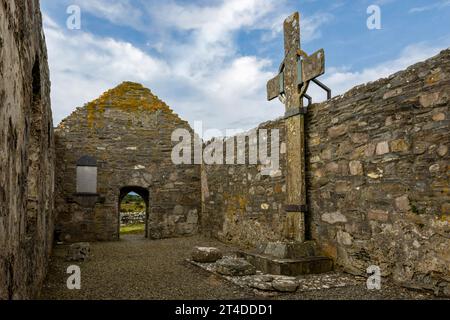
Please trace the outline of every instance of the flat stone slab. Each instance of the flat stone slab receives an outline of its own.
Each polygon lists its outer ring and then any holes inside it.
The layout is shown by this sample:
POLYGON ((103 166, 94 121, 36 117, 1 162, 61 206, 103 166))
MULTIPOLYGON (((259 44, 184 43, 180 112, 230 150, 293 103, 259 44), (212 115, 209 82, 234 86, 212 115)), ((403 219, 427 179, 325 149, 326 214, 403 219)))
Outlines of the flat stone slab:
POLYGON ((274 257, 280 259, 299 259, 305 257, 310 257, 316 255, 317 247, 315 241, 308 241, 303 243, 295 242, 270 242, 261 247, 265 249, 258 253, 274 257))
POLYGON ((295 292, 299 288, 299 284, 298 280, 279 279, 275 279, 272 283, 273 288, 278 291, 283 292, 295 292))
POLYGON ((242 258, 224 257, 216 262, 216 268, 217 272, 223 275, 234 276, 243 276, 252 275, 256 274, 256 268, 250 263, 246 260, 242 258))
POLYGON ((197 262, 204 263, 211 263, 215 262, 223 257, 223 256, 222 252, 218 249, 214 247, 195 247, 192 252, 191 257, 192 255, 192 260, 197 262))
POLYGON ((263 254, 245 252, 240 250, 237 255, 244 258, 262 272, 267 274, 271 274, 291 276, 295 276, 307 274, 317 274, 329 272, 333 270, 333 261, 327 257, 318 256, 306 257, 295 259, 281 259, 263 254))

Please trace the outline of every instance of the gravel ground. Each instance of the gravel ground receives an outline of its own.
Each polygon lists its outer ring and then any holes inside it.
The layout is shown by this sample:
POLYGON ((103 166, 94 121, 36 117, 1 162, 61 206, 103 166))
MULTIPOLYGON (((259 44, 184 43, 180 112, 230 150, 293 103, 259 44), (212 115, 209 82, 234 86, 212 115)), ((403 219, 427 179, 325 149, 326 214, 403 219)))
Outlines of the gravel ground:
POLYGON ((187 262, 191 251, 194 246, 214 246, 220 248, 226 253, 231 253, 235 249, 214 240, 198 236, 187 238, 150 241, 142 238, 142 236, 129 235, 122 237, 121 242, 91 243, 91 258, 88 262, 72 263, 66 262, 64 258, 66 251, 66 246, 57 246, 54 250, 50 265, 48 276, 41 295, 41 299, 56 299, 60 300, 79 299, 93 299, 97 300, 122 299, 145 300, 204 299, 208 300, 237 299, 433 299, 432 294, 412 291, 385 283, 381 291, 368 291, 363 283, 344 287, 318 290, 300 291, 295 294, 281 295, 274 296, 239 287, 221 278, 187 262), (81 290, 68 290, 66 286, 67 276, 66 271, 68 266, 74 264, 81 267, 81 290))

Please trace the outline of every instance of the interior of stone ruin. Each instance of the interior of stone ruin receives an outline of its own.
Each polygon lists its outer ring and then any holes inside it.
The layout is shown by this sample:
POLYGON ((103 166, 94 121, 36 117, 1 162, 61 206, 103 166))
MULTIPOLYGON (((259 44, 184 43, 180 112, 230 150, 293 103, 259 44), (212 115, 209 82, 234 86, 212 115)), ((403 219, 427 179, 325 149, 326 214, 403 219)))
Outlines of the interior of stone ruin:
MULTIPOLYGON (((278 76, 268 81, 268 99, 282 97, 286 107, 286 116, 263 122, 250 131, 220 140, 200 141, 200 147, 213 146, 225 150, 229 142, 246 141, 244 149, 232 155, 250 157, 251 149, 265 140, 271 148, 276 133, 279 138, 279 168, 265 169, 266 163, 224 164, 194 161, 194 154, 185 156, 186 162, 178 164, 172 160, 174 148, 182 142, 172 137, 177 128, 193 135, 193 128, 151 89, 126 79, 83 106, 73 106, 73 112, 55 125, 50 94, 58 80, 50 81, 48 57, 39 0, 0 1, 0 300, 131 299, 143 300, 348 299, 448 299, 450 295, 450 226, 449 164, 450 48, 387 77, 355 87, 342 94, 304 108, 299 101, 308 100, 308 86, 314 82, 324 89, 329 89, 317 79, 324 74, 325 50, 309 55, 297 46, 299 28, 298 13, 291 15, 284 24, 286 55, 278 76), (74 282, 67 281, 74 269, 74 282), (75 277, 77 270, 81 270, 81 280, 75 277)), ((193 137, 182 146, 191 148, 197 141, 193 137)))

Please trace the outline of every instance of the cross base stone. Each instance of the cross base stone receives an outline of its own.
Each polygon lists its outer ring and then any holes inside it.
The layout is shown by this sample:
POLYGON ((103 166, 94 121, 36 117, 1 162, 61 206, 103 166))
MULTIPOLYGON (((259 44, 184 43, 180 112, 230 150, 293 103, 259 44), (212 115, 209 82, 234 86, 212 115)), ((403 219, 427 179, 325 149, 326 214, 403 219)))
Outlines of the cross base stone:
POLYGON ((307 274, 316 274, 329 272, 333 270, 333 260, 327 257, 319 255, 316 243, 313 241, 308 241, 304 242, 270 242, 266 244, 258 246, 257 252, 249 252, 241 251, 237 252, 238 256, 244 258, 262 272, 268 274, 291 276, 295 276, 307 274))
POLYGON ((260 253, 282 259, 294 259, 298 258, 314 256, 316 254, 317 248, 315 241, 307 241, 305 242, 270 242, 259 248, 264 248, 264 250, 260 253))

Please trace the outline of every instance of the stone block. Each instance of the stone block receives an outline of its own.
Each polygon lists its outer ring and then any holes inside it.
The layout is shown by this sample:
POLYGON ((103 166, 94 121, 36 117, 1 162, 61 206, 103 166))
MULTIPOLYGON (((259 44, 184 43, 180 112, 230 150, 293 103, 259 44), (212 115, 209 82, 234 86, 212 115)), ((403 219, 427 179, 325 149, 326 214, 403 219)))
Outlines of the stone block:
POLYGON ((289 280, 279 279, 275 279, 272 283, 272 287, 276 290, 282 292, 296 292, 299 287, 299 282, 296 280, 289 280))
POLYGON ((376 154, 378 155, 382 155, 388 153, 389 153, 389 145, 387 141, 383 141, 383 142, 378 143, 376 147, 376 154))
POLYGON ((361 162, 359 161, 351 161, 349 164, 350 174, 354 176, 359 175, 363 175, 363 166, 361 162))
POLYGON ((352 236, 348 233, 343 231, 338 231, 337 234, 337 242, 340 244, 348 246, 352 245, 353 241, 353 240, 352 236))
POLYGON ((197 224, 198 222, 198 215, 197 210, 190 210, 185 221, 189 224, 197 224))
POLYGON ((443 121, 447 118, 446 117, 444 113, 436 113, 438 114, 434 114, 432 117, 433 121, 443 121))
POLYGON ((368 215, 368 219, 377 221, 384 222, 388 221, 389 217, 389 212, 382 210, 369 210, 368 215))
POLYGON ((435 174, 439 172, 440 170, 440 165, 438 164, 434 164, 429 167, 429 172, 433 174, 435 174))
POLYGON ((274 257, 281 258, 287 258, 288 252, 287 243, 279 242, 269 242, 266 246, 266 247, 263 253, 274 257))
POLYGON ((339 211, 336 212, 328 213, 323 214, 321 218, 321 220, 330 224, 342 223, 346 223, 347 222, 347 218, 339 211))
POLYGON ((420 103, 422 107, 427 108, 446 103, 448 100, 448 94, 445 92, 433 92, 431 93, 425 93, 421 94, 420 99, 420 103))
POLYGON ((296 276, 306 274, 314 274, 328 272, 333 270, 333 262, 330 258, 319 256, 306 257, 295 259, 281 259, 262 254, 253 253, 240 251, 238 252, 239 256, 243 257, 258 269, 264 273, 273 275, 296 276))
POLYGON ((405 195, 395 199, 395 203, 398 210, 402 212, 406 212, 410 210, 411 208, 409 199, 407 195, 405 195))
POLYGON ((347 125, 337 125, 339 126, 335 126, 328 129, 328 134, 330 138, 336 138, 343 135, 347 133, 347 129, 348 129, 347 125))
POLYGON ((222 275, 233 276, 245 276, 252 275, 256 274, 256 270, 255 266, 254 266, 244 259, 240 258, 224 257, 216 262, 216 271, 222 275))
POLYGON ((447 153, 448 151, 448 147, 445 145, 440 145, 437 150, 438 151, 436 151, 439 156, 444 157, 447 153))
POLYGON ((399 140, 395 140, 391 141, 390 146, 392 152, 405 152, 409 150, 409 144, 403 139, 397 139, 399 140))
POLYGON ((192 252, 191 256, 193 261, 201 263, 213 263, 222 258, 223 254, 222 253, 218 248, 210 247, 195 247, 192 252))
POLYGON ((66 261, 75 262, 82 262, 88 260, 90 257, 90 244, 88 243, 83 242, 81 243, 75 243, 70 245, 67 250, 66 257, 66 261))
POLYGON ((265 245, 265 249, 263 253, 266 255, 282 259, 298 259, 298 258, 314 256, 317 250, 317 244, 313 241, 306 241, 304 242, 270 242, 265 245))
POLYGON ((351 141, 355 144, 360 144, 365 143, 367 142, 369 137, 367 133, 354 133, 350 135, 351 141))

